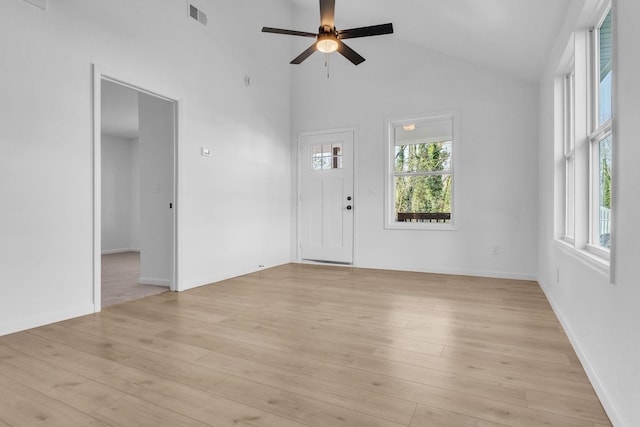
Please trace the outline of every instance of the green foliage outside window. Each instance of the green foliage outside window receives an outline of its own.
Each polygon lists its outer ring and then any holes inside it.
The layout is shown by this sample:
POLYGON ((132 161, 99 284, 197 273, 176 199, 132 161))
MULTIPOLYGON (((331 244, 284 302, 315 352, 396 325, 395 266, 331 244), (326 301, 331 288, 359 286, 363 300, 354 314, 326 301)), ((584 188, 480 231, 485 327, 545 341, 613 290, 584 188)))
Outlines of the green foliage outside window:
POLYGON ((452 178, 451 171, 451 141, 446 141, 431 143, 403 145, 396 146, 395 161, 395 213, 451 213, 451 205, 452 178))

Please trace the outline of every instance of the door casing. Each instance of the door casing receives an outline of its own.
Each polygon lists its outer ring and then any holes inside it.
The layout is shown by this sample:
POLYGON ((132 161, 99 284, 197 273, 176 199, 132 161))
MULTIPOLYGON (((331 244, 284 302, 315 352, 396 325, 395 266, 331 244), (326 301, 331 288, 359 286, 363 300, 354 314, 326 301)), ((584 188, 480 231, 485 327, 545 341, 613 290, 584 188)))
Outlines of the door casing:
POLYGON ((178 231, 180 200, 179 181, 178 177, 179 167, 179 161, 178 150, 182 126, 181 119, 182 102, 176 97, 164 95, 162 91, 149 90, 145 84, 133 83, 140 80, 125 74, 105 70, 92 63, 92 111, 93 133, 93 232, 93 296, 94 312, 101 312, 101 232, 102 184, 101 175, 102 171, 101 140, 101 81, 106 80, 167 101, 174 103, 174 129, 173 160, 173 198, 172 203, 173 217, 171 255, 172 271, 169 289, 178 292, 181 288, 179 281, 179 270, 178 231))

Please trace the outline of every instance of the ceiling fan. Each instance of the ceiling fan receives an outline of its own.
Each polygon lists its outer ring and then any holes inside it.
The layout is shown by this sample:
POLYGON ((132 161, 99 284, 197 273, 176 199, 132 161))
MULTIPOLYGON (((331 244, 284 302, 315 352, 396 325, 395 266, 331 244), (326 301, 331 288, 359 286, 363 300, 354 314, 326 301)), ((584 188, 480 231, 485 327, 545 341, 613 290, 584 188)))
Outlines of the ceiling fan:
POLYGON ((337 51, 354 64, 358 65, 366 60, 363 57, 345 44, 342 40, 346 39, 381 35, 393 33, 393 27, 392 23, 355 28, 344 30, 336 30, 334 22, 335 0, 320 0, 320 10, 321 24, 317 34, 308 32, 289 30, 267 27, 263 27, 262 32, 317 38, 316 42, 297 57, 291 61, 291 64, 300 64, 317 50, 324 53, 329 53, 337 51))

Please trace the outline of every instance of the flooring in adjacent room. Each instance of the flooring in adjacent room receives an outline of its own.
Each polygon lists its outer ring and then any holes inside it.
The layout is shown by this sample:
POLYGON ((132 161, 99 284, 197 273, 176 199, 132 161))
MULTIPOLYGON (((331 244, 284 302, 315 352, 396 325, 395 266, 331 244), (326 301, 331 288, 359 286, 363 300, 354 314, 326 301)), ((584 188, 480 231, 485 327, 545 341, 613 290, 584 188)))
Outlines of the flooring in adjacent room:
POLYGON ((611 425, 560 325, 538 285, 533 282, 291 264, 179 293, 168 292, 108 307, 99 313, 0 337, 0 425, 94 425, 337 426, 527 426, 598 427, 611 425))
POLYGON ((102 307, 124 302, 168 291, 168 288, 160 286, 140 284, 138 282, 140 274, 140 253, 131 251, 111 254, 106 254, 101 256, 102 261, 101 278, 101 294, 102 307))

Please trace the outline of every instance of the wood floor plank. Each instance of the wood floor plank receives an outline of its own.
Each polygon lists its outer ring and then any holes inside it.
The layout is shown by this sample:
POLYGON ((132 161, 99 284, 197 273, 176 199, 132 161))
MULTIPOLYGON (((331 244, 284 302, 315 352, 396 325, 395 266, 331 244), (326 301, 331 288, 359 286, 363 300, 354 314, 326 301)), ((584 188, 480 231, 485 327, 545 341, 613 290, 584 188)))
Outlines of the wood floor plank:
POLYGON ((10 379, 0 374, 0 419, 3 423, 13 426, 53 426, 57 427, 80 426, 104 426, 108 425, 80 411, 10 379))
POLYGON ((528 407, 558 414, 586 420, 601 424, 609 423, 609 420, 599 402, 592 399, 588 400, 565 396, 551 392, 543 392, 536 390, 527 390, 526 393, 528 407))
POLYGON ((15 351, 0 347, 0 354, 3 358, 0 368, 0 374, 70 407, 74 407, 83 413, 90 415, 109 425, 129 426, 133 424, 138 425, 163 425, 205 426, 187 415, 181 415, 161 405, 143 400, 113 389, 102 384, 65 370, 56 369, 51 365, 15 351))
POLYGON ((340 382, 368 390, 375 390, 379 393, 406 399, 441 410, 453 412, 490 422, 512 426, 524 426, 593 427, 593 423, 585 420, 555 414, 550 412, 528 408, 524 406, 496 400, 489 394, 483 397, 459 391, 448 390, 417 382, 388 375, 377 374, 352 368, 327 364, 314 375, 334 381, 340 382))
POLYGON ((163 332, 160 336, 178 342, 183 342, 188 344, 197 345, 210 351, 244 359, 250 361, 262 363, 283 369, 290 370, 306 375, 312 375, 324 362, 316 358, 314 354, 290 351, 275 346, 271 347, 249 344, 242 341, 219 337, 215 335, 194 332, 177 329, 163 332))
POLYGON ((504 370, 509 372, 513 371, 526 373, 531 375, 557 378, 569 381, 586 383, 584 384, 590 384, 582 368, 577 368, 566 364, 546 363, 539 360, 533 360, 526 358, 516 357, 489 352, 455 347, 449 346, 445 346, 441 355, 444 359, 453 359, 467 362, 468 363, 477 363, 490 364, 504 370))
POLYGON ((100 322, 89 321, 82 323, 78 323, 70 327, 99 336, 107 336, 111 339, 121 343, 153 352, 187 362, 191 362, 200 358, 209 352, 207 350, 200 347, 163 339, 156 336, 143 336, 139 333, 117 326, 106 325, 100 322))
POLYGON ((300 427, 301 424, 210 394, 198 389, 198 385, 186 386, 178 382, 167 380, 154 375, 118 364, 41 338, 31 334, 17 334, 3 338, 3 342, 12 348, 23 352, 61 369, 69 371, 73 370, 94 381, 151 403, 157 403, 174 411, 211 425, 220 426, 300 427))
POLYGON ((380 418, 406 425, 410 422, 416 404, 409 401, 355 388, 350 386, 295 372, 244 359, 212 352, 202 358, 195 363, 271 387, 287 391, 319 401, 365 413, 380 418))
POLYGON ((22 384, 42 394, 74 407, 84 413, 90 414, 124 397, 124 395, 94 382, 82 376, 69 371, 58 369, 51 365, 32 357, 4 347, 0 345, 0 356, 2 360, 0 367, 0 374, 14 381, 22 384))
POLYGON ((339 406, 331 404, 281 389, 264 385, 237 377, 229 376, 216 386, 215 393, 219 395, 236 401, 240 400, 245 402, 249 405, 280 416, 298 421, 309 426, 325 426, 329 427, 344 426, 398 427, 403 425, 339 406))
POLYGON ((92 321, 92 322, 108 324, 128 329, 142 333, 155 334, 164 331, 173 325, 162 322, 147 321, 140 318, 140 316, 132 316, 125 314, 119 314, 118 311, 124 304, 111 306, 97 314, 79 317, 58 323, 63 326, 73 326, 77 324, 81 324, 92 321))
POLYGON ((209 425, 230 427, 235 426, 292 427, 302 427, 303 424, 227 399, 222 398, 207 392, 130 368, 124 367, 118 371, 95 380, 148 402, 155 402, 165 407, 169 407, 175 412, 185 415, 209 425))
POLYGON ((168 292, 108 307, 99 313, 0 337, 0 425, 192 425, 285 427, 348 426, 463 426, 485 427, 514 426, 601 427, 611 425, 567 338, 539 286, 535 282, 328 266, 289 264, 180 293, 168 292))
POLYGON ((463 389, 483 396, 489 393, 498 399, 524 405, 524 389, 504 386, 500 385, 499 381, 481 381, 455 373, 443 372, 431 369, 418 367, 401 362, 386 361, 368 357, 374 349, 366 345, 362 346, 353 343, 354 339, 336 342, 332 341, 325 342, 327 335, 316 331, 315 336, 293 330, 287 330, 282 326, 275 328, 252 322, 237 322, 230 324, 225 321, 220 323, 221 328, 228 326, 237 330, 236 335, 241 335, 245 332, 254 332, 258 330, 281 341, 288 341, 287 345, 294 351, 301 350, 308 353, 318 353, 318 349, 324 349, 338 347, 350 352, 351 356, 349 364, 367 370, 384 374, 390 370, 394 371, 395 375, 405 378, 418 378, 431 385, 454 389, 463 389))
POLYGON ((424 368, 443 372, 454 371, 462 375, 482 379, 488 382, 497 381, 501 384, 514 388, 525 389, 525 388, 588 400, 597 404, 599 402, 590 384, 583 381, 574 381, 557 377, 534 375, 518 370, 511 369, 482 362, 477 360, 471 361, 461 361, 412 352, 391 348, 380 347, 374 352, 374 356, 387 360, 419 366, 424 368))
POLYGON ((507 425, 490 422, 451 411, 447 411, 423 405, 418 405, 410 425, 412 427, 425 427, 429 426, 446 427, 507 427, 507 425))
POLYGON ((212 388, 219 382, 224 379, 224 375, 215 371, 209 370, 193 364, 170 358, 132 346, 119 343, 116 339, 111 340, 105 337, 97 337, 91 334, 81 331, 56 325, 49 325, 29 331, 31 333, 70 347, 119 364, 137 369, 168 379, 196 385, 201 388, 206 389, 212 388))

